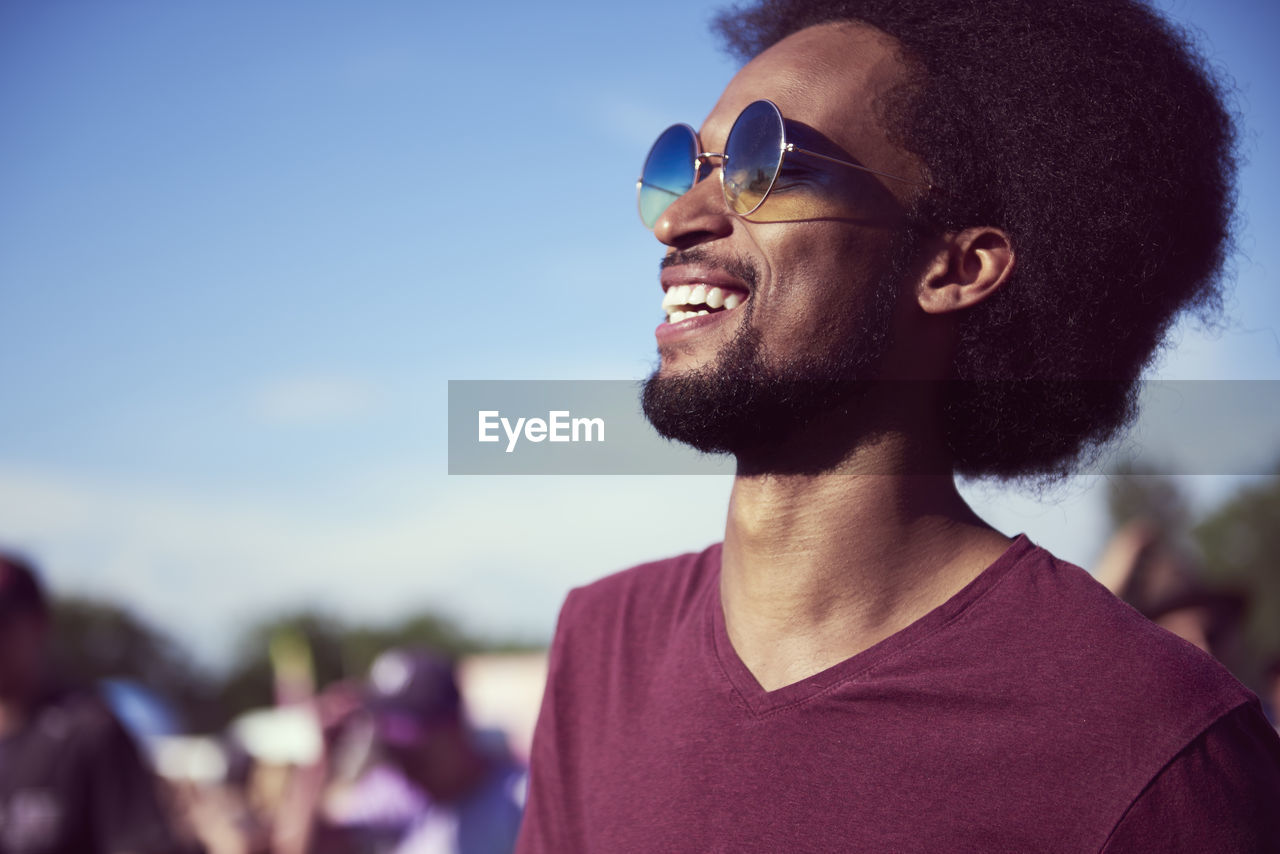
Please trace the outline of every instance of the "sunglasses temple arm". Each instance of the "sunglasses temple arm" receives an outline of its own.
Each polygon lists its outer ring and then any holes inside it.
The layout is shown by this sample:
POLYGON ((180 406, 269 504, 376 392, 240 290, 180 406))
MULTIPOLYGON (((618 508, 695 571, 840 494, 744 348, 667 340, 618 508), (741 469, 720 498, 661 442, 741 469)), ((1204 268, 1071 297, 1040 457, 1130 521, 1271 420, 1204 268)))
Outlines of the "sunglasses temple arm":
POLYGON ((866 167, 862 165, 809 150, 797 147, 789 142, 784 148, 785 152, 804 154, 871 173, 879 176, 909 183, 921 184, 925 183, 912 179, 906 178, 866 167))
POLYGON ((659 191, 670 195, 674 198, 679 198, 683 193, 673 191, 664 187, 639 179, 637 182, 637 187, 645 187, 659 191))

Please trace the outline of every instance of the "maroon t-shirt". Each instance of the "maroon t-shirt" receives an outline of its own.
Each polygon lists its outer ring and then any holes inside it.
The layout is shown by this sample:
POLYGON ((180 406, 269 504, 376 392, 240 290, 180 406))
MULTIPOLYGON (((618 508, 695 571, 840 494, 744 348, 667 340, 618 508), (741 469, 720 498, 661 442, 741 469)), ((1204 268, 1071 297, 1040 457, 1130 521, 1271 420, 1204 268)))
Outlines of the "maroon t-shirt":
POLYGON ((720 547, 627 570, 572 592, 564 605, 551 654, 548 684, 534 740, 530 794, 518 850, 521 854, 583 852, 956 852, 1280 851, 1280 743, 1252 694, 1206 654, 1142 618, 1078 568, 1059 561, 1023 537, 967 587, 918 621, 858 655, 793 685, 766 693, 736 655, 727 637, 719 595, 720 547))

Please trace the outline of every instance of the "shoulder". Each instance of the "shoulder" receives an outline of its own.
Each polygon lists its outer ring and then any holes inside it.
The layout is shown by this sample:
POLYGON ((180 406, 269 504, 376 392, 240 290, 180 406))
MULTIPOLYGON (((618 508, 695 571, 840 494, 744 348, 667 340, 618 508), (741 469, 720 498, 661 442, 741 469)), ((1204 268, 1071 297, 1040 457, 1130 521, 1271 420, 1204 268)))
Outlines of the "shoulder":
POLYGON ((1148 723, 1160 715, 1187 716, 1199 722, 1189 724, 1188 740, 1226 712, 1250 700, 1253 695, 1218 662, 1202 650, 1151 622, 1110 592, 1083 569, 1056 558, 1045 550, 1031 545, 995 593, 992 604, 1006 609, 1016 636, 1022 635, 1030 660, 1052 666, 1051 671, 1066 690, 1087 700, 1090 688, 1098 690, 1111 714, 1129 714, 1148 723))
POLYGON ((1280 842, 1280 813, 1274 807, 1280 795, 1280 741, 1256 702, 1245 703, 1217 720, 1173 758, 1134 800, 1110 835, 1103 850, 1107 854, 1142 851, 1221 850, 1244 852, 1274 851, 1280 842))
POLYGON ((1116 762, 1117 783, 1132 796, 1184 749, 1231 712, 1258 701, 1225 667, 1199 648, 1152 623, 1107 590, 1083 570, 1027 543, 1017 561, 970 611, 977 642, 992 662, 986 671, 995 690, 1023 698, 1046 728, 1043 738, 1054 750, 1081 753, 1080 744, 1090 744, 1089 752, 1100 765, 1116 762))
POLYGON ((719 578, 720 546, 715 544, 703 551, 639 565, 571 591, 563 605, 550 652, 548 684, 575 685, 587 693, 595 692, 595 686, 612 684, 622 672, 628 674, 634 689, 643 681, 639 674, 651 672, 657 658, 685 653, 691 640, 698 638, 699 615, 706 616, 705 601, 719 578))
POLYGON ((30 750, 52 762, 55 756, 57 766, 72 773, 106 780, 96 771, 114 767, 120 773, 143 763, 138 747, 100 695, 92 689, 80 688, 71 690, 60 690, 46 698, 36 710, 28 729, 30 750))
POLYGON ((121 738, 128 739, 127 735, 103 698, 95 691, 84 688, 74 688, 60 691, 49 697, 37 713, 36 726, 42 737, 53 742, 74 742, 82 744, 94 744, 113 741, 121 738))
POLYGON ((604 630, 624 623, 633 631, 651 630, 675 617, 690 613, 696 600, 719 577, 721 544, 717 543, 704 550, 638 565, 571 591, 561 612, 561 629, 604 630))
MULTIPOLYGON (((1237 736, 1242 720, 1260 741, 1275 740, 1270 732, 1258 729, 1257 698, 1207 653, 1147 620, 1083 571, 1022 538, 976 582, 977 595, 960 596, 962 607, 931 643, 926 644, 902 666, 913 665, 924 697, 949 696, 958 712, 946 723, 946 731, 962 738, 986 732, 1004 779, 1047 792, 1071 808, 1078 829, 1087 827, 1099 846, 1167 770, 1194 753, 1197 742, 1244 763, 1250 751, 1237 736)), ((1162 789, 1184 799, 1192 790, 1175 786, 1162 789)), ((1158 847, 1122 850, 1196 850, 1158 847)))

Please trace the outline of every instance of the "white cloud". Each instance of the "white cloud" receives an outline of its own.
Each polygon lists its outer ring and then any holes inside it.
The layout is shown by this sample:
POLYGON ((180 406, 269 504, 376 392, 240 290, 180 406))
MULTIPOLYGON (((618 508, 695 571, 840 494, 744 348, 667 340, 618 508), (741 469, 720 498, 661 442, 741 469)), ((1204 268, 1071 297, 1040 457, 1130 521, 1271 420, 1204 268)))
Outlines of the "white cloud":
POLYGON ((137 611, 193 645, 208 659, 223 659, 236 632, 247 620, 288 608, 316 605, 352 618, 389 618, 414 608, 429 608, 457 617, 464 625, 494 635, 548 636, 566 589, 641 561, 705 546, 721 536, 728 485, 726 477, 460 478, 402 470, 395 488, 378 489, 379 476, 333 486, 325 493, 344 496, 342 508, 267 500, 256 496, 202 493, 182 485, 87 477, 0 463, 0 542, 27 550, 44 568, 55 590, 102 594, 131 604, 137 611))
MULTIPOLYGON (((651 144, 661 130, 673 123, 671 106, 660 107, 655 104, 644 104, 619 98, 615 94, 599 93, 595 97, 594 108, 587 113, 597 125, 610 136, 622 143, 641 148, 651 144)), ((701 117, 681 119, 695 125, 701 117)))
POLYGON ((348 377, 316 375, 279 379, 265 383, 252 395, 251 410, 255 417, 268 424, 310 424, 353 419, 370 414, 376 407, 380 396, 372 385, 348 377))

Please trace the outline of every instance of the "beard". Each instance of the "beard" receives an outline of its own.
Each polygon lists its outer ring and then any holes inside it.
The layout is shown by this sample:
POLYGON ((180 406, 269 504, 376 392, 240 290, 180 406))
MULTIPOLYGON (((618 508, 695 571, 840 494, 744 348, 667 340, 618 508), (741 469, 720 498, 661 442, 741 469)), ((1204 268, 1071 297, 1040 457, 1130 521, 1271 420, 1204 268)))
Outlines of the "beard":
MULTIPOLYGON (((830 319, 841 331, 840 345, 822 351, 781 358, 767 351, 751 321, 754 305, 750 299, 738 310, 744 313, 737 333, 710 364, 685 373, 663 377, 657 368, 644 384, 641 403, 646 417, 661 435, 705 453, 736 455, 741 470, 815 472, 831 464, 849 448, 871 433, 871 424, 859 414, 859 406, 873 386, 891 339, 892 317, 899 288, 919 247, 920 235, 914 228, 905 228, 890 249, 890 263, 861 300, 851 300, 830 319), (848 441, 830 457, 814 456, 799 464, 776 459, 778 450, 818 421, 828 421, 834 414, 849 425, 848 441)), ((720 264, 755 285, 754 271, 739 260, 720 264)), ((695 250, 671 256, 676 261, 711 261, 710 254, 695 250)))

